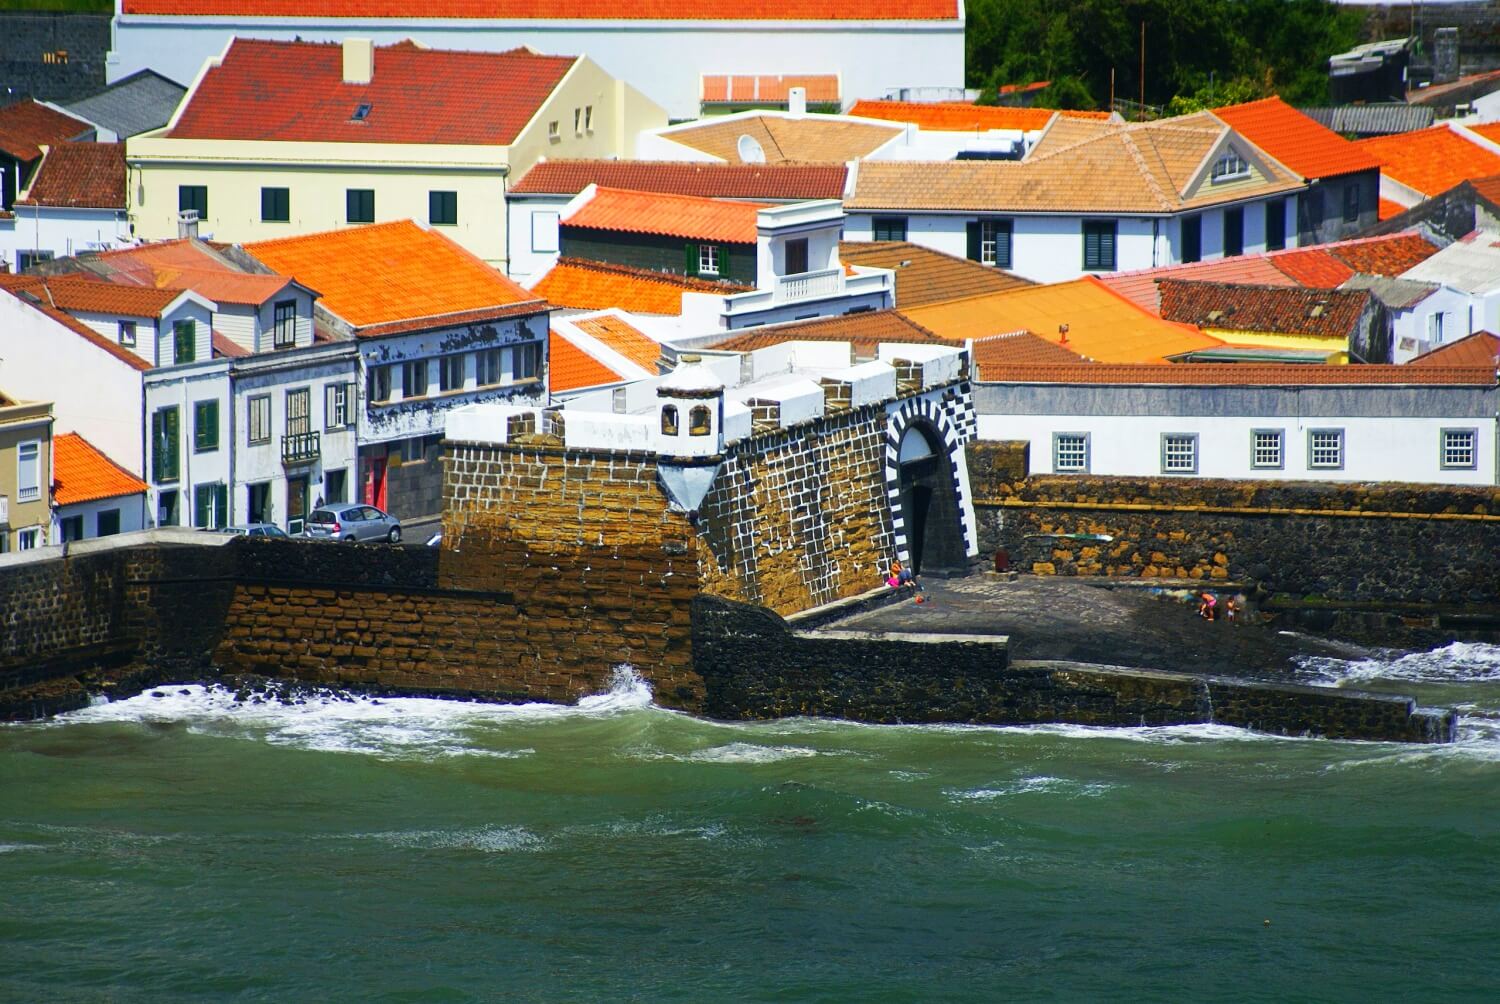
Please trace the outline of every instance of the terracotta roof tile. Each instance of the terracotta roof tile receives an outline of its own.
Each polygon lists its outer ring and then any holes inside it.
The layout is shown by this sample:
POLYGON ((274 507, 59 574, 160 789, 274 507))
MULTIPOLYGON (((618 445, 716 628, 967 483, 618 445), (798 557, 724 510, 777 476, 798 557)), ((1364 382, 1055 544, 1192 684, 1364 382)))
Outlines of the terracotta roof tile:
POLYGON ((992 366, 983 372, 982 379, 988 382, 1037 383, 1245 386, 1289 387, 1319 385, 1438 385, 1489 386, 1496 382, 1493 368, 1441 366, 1415 367, 1408 365, 1368 364, 1334 365, 1255 363, 1215 364, 1210 362, 1148 365, 1090 364, 1067 366, 1028 365, 992 366))
POLYGON ((710 0, 686 11, 680 5, 658 0, 533 0, 447 0, 437 12, 430 4, 408 0, 121 0, 124 15, 245 16, 275 18, 440 19, 653 21, 684 19, 722 21, 953 20, 959 17, 956 0, 911 0, 907 3, 860 7, 831 0, 710 0))
POLYGON ((182 289, 160 289, 118 285, 101 279, 79 275, 62 275, 54 276, 22 275, 11 278, 10 288, 25 290, 64 311, 119 315, 138 318, 158 318, 167 307, 184 293, 182 289))
POLYGON ((729 163, 743 163, 738 150, 740 138, 747 135, 759 144, 767 163, 809 163, 840 164, 865 157, 900 134, 901 127, 851 121, 820 115, 800 117, 762 115, 736 116, 724 121, 712 121, 668 130, 659 134, 663 138, 705 153, 729 163))
POLYGON ((597 188, 592 198, 560 221, 566 226, 619 232, 640 233, 754 245, 757 238, 756 218, 758 210, 768 206, 763 203, 719 200, 682 195, 597 188))
POLYGON ((1398 216, 1406 211, 1408 207, 1401 204, 1390 199, 1382 197, 1378 202, 1378 216, 1379 220, 1384 221, 1398 216))
POLYGON ((1103 283, 1148 311, 1159 315, 1160 307, 1159 281, 1164 278, 1174 278, 1268 285, 1297 286, 1298 281, 1277 268, 1268 255, 1245 255, 1106 275, 1099 277, 1103 283))
POLYGON ((1422 366, 1465 367, 1469 366, 1484 367, 1493 373, 1500 367, 1500 337, 1487 331, 1481 331, 1441 346, 1411 360, 1407 365, 1422 366))
POLYGON ((592 183, 602 187, 715 198, 782 200, 842 199, 848 170, 843 165, 745 164, 610 160, 550 160, 537 163, 508 190, 510 195, 527 194, 576 195, 592 183))
POLYGON ((924 130, 976 132, 995 130, 1035 131, 1044 128, 1055 114, 1071 118, 1108 120, 1109 112, 1061 110, 1031 107, 983 106, 961 102, 938 102, 930 103, 872 100, 859 100, 847 113, 852 116, 915 124, 924 130))
POLYGON ((549 351, 548 372, 549 388, 552 393, 557 393, 619 382, 625 378, 557 332, 552 330, 549 337, 549 351))
POLYGON ((1484 178, 1470 179, 1470 184, 1479 195, 1495 205, 1500 206, 1500 174, 1484 178))
POLYGON ((56 505, 63 506, 144 493, 148 490, 148 485, 111 460, 76 432, 68 432, 53 439, 53 495, 56 505))
POLYGON ((844 242, 840 243, 839 258, 846 264, 893 269, 896 277, 896 304, 901 307, 912 307, 1033 285, 1030 281, 1003 270, 940 252, 908 242, 844 242))
POLYGON ((152 368, 148 362, 95 331, 62 310, 48 304, 44 298, 40 298, 26 287, 26 282, 34 277, 0 274, 0 289, 20 300, 134 369, 144 371, 152 368))
POLYGON ((1500 174, 1500 155, 1487 150, 1444 124, 1422 130, 1355 141, 1382 164, 1382 174, 1428 197, 1434 196, 1466 180, 1500 174))
POLYGON ((0 150, 24 162, 32 161, 41 155, 40 145, 57 145, 92 133, 93 125, 28 98, 0 108, 0 150))
POLYGON ((31 183, 26 198, 17 200, 17 204, 53 207, 126 209, 126 167, 123 143, 68 142, 51 146, 31 183))
POLYGON ((210 66, 196 90, 190 94, 169 134, 172 138, 410 144, 503 145, 511 143, 575 62, 576 57, 543 56, 524 49, 495 53, 436 50, 403 44, 375 48, 373 76, 369 84, 344 84, 341 45, 236 38, 219 65, 210 66), (356 108, 370 106, 363 120, 354 120, 356 108))
POLYGON ((1163 320, 1108 287, 1091 275, 1071 282, 1032 287, 900 311, 943 339, 958 341, 1023 330, 1061 339, 1060 327, 1066 324, 1067 347, 1085 358, 1106 362, 1155 362, 1199 350, 1222 347, 1222 342, 1190 325, 1163 320))
POLYGON ((1320 248, 1295 249, 1273 259, 1273 266, 1294 280, 1297 284, 1305 287, 1325 289, 1336 288, 1351 277, 1357 270, 1320 248))
POLYGON ((1274 96, 1262 100, 1214 109, 1213 114, 1262 150, 1306 179, 1321 179, 1380 168, 1379 162, 1368 152, 1274 96))
POLYGON ((1056 118, 1022 162, 980 160, 925 162, 868 161, 861 164, 848 208, 868 210, 1081 211, 1161 213, 1301 189, 1303 182, 1271 162, 1265 180, 1218 189, 1188 187, 1204 161, 1229 129, 1206 112, 1157 122, 1129 124, 1056 118))
POLYGON ((240 358, 254 355, 251 351, 241 346, 219 331, 215 330, 211 334, 211 346, 214 357, 240 358))
POLYGON ((876 311, 763 326, 728 338, 713 345, 714 349, 744 352, 792 341, 847 341, 852 344, 856 355, 863 358, 873 355, 876 348, 881 342, 930 343, 945 344, 943 340, 917 323, 893 310, 876 311))
POLYGON ((795 87, 805 88, 807 103, 827 104, 840 102, 840 83, 838 74, 803 74, 796 75, 703 75, 701 83, 701 100, 703 104, 788 103, 790 89, 795 87))
POLYGON ((1438 252, 1438 247, 1417 233, 1408 232, 1391 235, 1340 242, 1325 246, 1326 251, 1358 272, 1392 277, 1400 275, 1438 252))
POLYGON ((546 309, 537 295, 527 291, 443 235, 424 229, 409 219, 244 245, 245 251, 276 272, 321 292, 320 305, 366 335, 391 333, 387 326, 400 323, 404 331, 433 322, 456 323, 546 309))
POLYGON ((615 308, 644 314, 681 315, 681 295, 685 292, 702 292, 728 294, 747 291, 753 287, 711 281, 605 263, 561 257, 557 263, 533 288, 532 292, 559 307, 592 310, 615 308))
POLYGON ((1470 125, 1465 126, 1471 131, 1494 143, 1500 144, 1500 122, 1490 122, 1470 125))
POLYGON ((570 318, 571 323, 582 332, 593 337, 605 345, 648 371, 657 371, 662 352, 661 344, 643 333, 618 315, 606 314, 600 316, 584 318, 570 318))
POLYGON ((158 288, 190 289, 218 303, 259 306, 282 292, 293 280, 287 276, 245 273, 205 242, 192 239, 175 239, 98 253, 87 260, 89 271, 115 283, 158 288))
POLYGON ((981 374, 980 379, 986 379, 985 373, 994 372, 1003 367, 1049 365, 1093 365, 1056 339, 1047 339, 1027 330, 996 335, 974 340, 972 344, 973 359, 981 374))
POLYGON ((1225 283, 1164 279, 1159 282, 1161 293, 1161 314, 1162 318, 1220 330, 1292 333, 1331 337, 1350 337, 1372 297, 1368 290, 1338 290, 1251 286, 1225 283))

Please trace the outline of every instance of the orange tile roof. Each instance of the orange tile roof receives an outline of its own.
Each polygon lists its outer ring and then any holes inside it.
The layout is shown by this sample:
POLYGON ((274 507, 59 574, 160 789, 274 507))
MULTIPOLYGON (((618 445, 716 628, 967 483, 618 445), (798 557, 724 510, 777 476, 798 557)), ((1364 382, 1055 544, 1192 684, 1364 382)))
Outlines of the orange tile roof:
POLYGON ((553 393, 557 393, 623 381, 622 376, 554 330, 549 334, 549 357, 548 368, 549 390, 553 393))
POLYGON ((847 113, 852 116, 915 124, 925 130, 976 132, 995 130, 1012 130, 1033 131, 1043 129, 1055 114, 1073 118, 1108 120, 1109 112, 1062 110, 1031 107, 983 106, 961 102, 937 102, 931 103, 873 100, 859 100, 847 113))
POLYGON ((1212 114, 1285 166, 1307 179, 1319 179, 1378 169, 1380 164, 1370 153, 1287 104, 1278 97, 1272 96, 1261 100, 1214 109, 1212 114))
POLYGON ((99 253, 90 260, 91 269, 110 281, 121 284, 163 288, 188 288, 218 303, 259 306, 282 292, 293 281, 289 276, 244 273, 204 241, 191 239, 174 239, 99 253))
POLYGON ((767 163, 809 163, 840 164, 865 157, 900 134, 900 126, 848 121, 823 115, 811 115, 797 118, 762 114, 750 116, 735 116, 727 120, 711 120, 659 133, 663 138, 705 153, 729 163, 743 163, 739 150, 740 137, 748 136, 758 144, 767 163))
POLYGON ((1487 331, 1480 331, 1429 351, 1411 360, 1407 365, 1420 366, 1483 366, 1492 372, 1500 365, 1500 337, 1487 331))
POLYGON ((835 0, 709 0, 688 10, 664 0, 489 0, 446 0, 439 10, 416 0, 121 0, 124 15, 241 16, 287 19, 313 18, 384 19, 437 19, 655 21, 701 20, 718 21, 954 20, 960 17, 956 0, 910 0, 906 3, 870 6, 846 4, 835 0))
POLYGON ((1110 274, 1099 277, 1103 283, 1151 313, 1159 313, 1160 304, 1159 280, 1166 278, 1176 278, 1270 285, 1296 286, 1297 281, 1277 268, 1267 255, 1244 255, 1233 257, 1110 274))
POLYGON ((872 356, 880 342, 893 342, 932 344, 947 344, 945 340, 895 310, 876 311, 761 326, 729 337, 713 345, 713 349, 746 352, 790 341, 848 341, 858 357, 872 356))
POLYGON ((795 87, 805 88, 807 102, 826 104, 840 102, 840 83, 838 74, 803 74, 796 75, 703 75, 701 83, 701 100, 703 104, 788 103, 790 89, 795 87))
POLYGON ((8 154, 23 162, 33 161, 42 154, 39 146, 60 144, 93 132, 94 127, 86 122, 37 102, 29 97, 0 108, 0 151, 8 154))
POLYGON ((1395 217, 1406 211, 1408 207, 1387 198, 1381 197, 1378 202, 1378 216, 1379 220, 1384 221, 1395 217))
POLYGON ((649 371, 657 371, 662 352, 661 344, 640 331, 618 315, 607 314, 586 318, 569 318, 573 325, 582 332, 593 337, 626 358, 649 371))
POLYGON ((67 274, 54 276, 24 275, 13 277, 11 288, 26 290, 64 311, 119 315, 140 318, 159 318, 164 310, 184 293, 182 289, 149 289, 114 284, 97 278, 67 274))
POLYGON ((1435 385, 1492 386, 1495 382, 1494 368, 1447 366, 1414 367, 1410 365, 1371 364, 1331 365, 1272 363, 1168 363, 1132 365, 1095 363, 1074 365, 1034 365, 990 366, 981 376, 986 382, 1151 385, 1191 385, 1292 387, 1302 385, 1435 385))
POLYGON ((1359 273, 1396 277, 1437 253, 1439 248, 1417 232, 1409 231, 1390 235, 1356 239, 1325 245, 1322 249, 1359 273))
POLYGON ((575 56, 542 56, 526 48, 502 52, 469 52, 433 49, 407 44, 375 47, 372 78, 368 84, 350 84, 343 81, 342 48, 340 44, 236 38, 218 64, 210 63, 195 90, 189 93, 168 135, 172 138, 296 142, 498 145, 511 144, 577 60, 575 56), (365 117, 355 120, 355 111, 367 105, 365 117))
POLYGON ((26 198, 17 200, 17 204, 53 207, 126 209, 126 166, 123 143, 68 142, 51 146, 31 183, 26 198))
POLYGON ((974 340, 972 347, 973 359, 981 374, 980 379, 985 379, 985 372, 994 372, 1003 367, 1018 366, 1095 364, 1089 363, 1055 337, 1049 340, 1027 330, 996 335, 974 340))
POLYGON ((144 493, 148 490, 148 485, 111 460, 76 432, 68 432, 53 439, 53 495, 56 505, 63 506, 144 493))
POLYGON ((706 197, 772 200, 842 199, 848 171, 844 165, 756 164, 729 164, 713 162, 635 161, 619 160, 550 160, 537 163, 508 190, 509 195, 531 194, 576 195, 592 183, 602 187, 706 197))
POLYGON ((1033 285, 1031 281, 1003 270, 904 241, 860 242, 842 241, 839 250, 840 259, 846 264, 892 269, 895 273, 897 306, 911 307, 1033 285))
POLYGON ((1489 122, 1480 124, 1471 125, 1465 126, 1471 131, 1494 143, 1500 143, 1500 122, 1489 122))
POLYGON ((1463 137, 1444 124, 1427 129, 1360 140, 1355 143, 1381 162, 1382 174, 1430 198, 1466 180, 1500 173, 1500 156, 1463 137))
POLYGON ((0 289, 8 293, 122 362, 139 371, 144 371, 152 368, 148 362, 87 326, 62 310, 51 305, 27 288, 26 281, 33 277, 0 274, 0 289))
POLYGON ((1274 162, 1266 163, 1265 178, 1219 188, 1192 183, 1203 174, 1204 162, 1230 129, 1207 112, 1154 122, 1122 123, 1056 118, 1022 161, 1014 162, 977 160, 912 162, 865 161, 856 175, 854 195, 845 203, 850 209, 877 210, 1120 212, 1164 213, 1298 190, 1305 184, 1274 162))
POLYGON ((1221 347, 1223 343, 1190 325, 1161 320, 1090 275, 1070 282, 1032 287, 900 311, 905 316, 947 340, 958 341, 1026 329, 1048 338, 1063 335, 1059 327, 1066 324, 1067 347, 1081 356, 1103 362, 1155 362, 1199 350, 1221 347))
POLYGON ((592 198, 561 221, 566 226, 619 232, 642 233, 753 245, 757 239, 756 218, 759 209, 769 207, 764 203, 729 201, 663 193, 637 192, 607 188, 597 188, 592 198))
POLYGON ((389 333, 389 324, 419 325, 437 320, 478 320, 487 313, 500 316, 545 309, 539 299, 443 235, 426 230, 408 219, 244 245, 244 250, 270 268, 320 292, 322 307, 367 335, 389 333))
POLYGON ((599 262, 561 257, 557 263, 533 288, 532 292, 555 306, 589 310, 616 308, 644 314, 681 315, 681 295, 685 292, 703 292, 725 294, 748 291, 751 287, 717 282, 599 262))

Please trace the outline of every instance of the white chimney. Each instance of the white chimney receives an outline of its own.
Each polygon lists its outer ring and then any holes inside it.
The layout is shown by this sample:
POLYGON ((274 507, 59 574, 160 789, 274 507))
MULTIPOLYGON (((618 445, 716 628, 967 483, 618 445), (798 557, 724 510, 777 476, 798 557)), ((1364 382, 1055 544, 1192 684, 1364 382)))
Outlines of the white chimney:
POLYGON ((344 38, 342 45, 343 82, 347 84, 370 84, 373 74, 373 40, 366 38, 344 38))
POLYGON ((801 116, 806 114, 807 107, 806 94, 806 87, 789 87, 788 94, 788 112, 795 116, 801 116))
POLYGON ((187 209, 179 211, 177 218, 179 238, 199 238, 199 217, 197 209, 187 209))

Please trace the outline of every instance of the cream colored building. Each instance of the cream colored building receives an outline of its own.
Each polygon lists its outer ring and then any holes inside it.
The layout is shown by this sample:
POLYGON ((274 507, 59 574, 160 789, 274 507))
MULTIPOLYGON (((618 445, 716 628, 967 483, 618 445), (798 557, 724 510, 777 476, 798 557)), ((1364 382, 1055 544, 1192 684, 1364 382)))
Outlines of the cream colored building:
POLYGON ((611 77, 587 57, 545 56, 524 49, 501 53, 433 51, 408 43, 376 48, 364 39, 346 39, 341 45, 237 39, 206 64, 168 126, 127 141, 129 214, 138 238, 161 239, 179 236, 182 210, 199 209, 199 235, 233 243, 267 240, 407 218, 431 226, 492 265, 503 268, 508 258, 505 203, 506 184, 542 158, 604 158, 630 155, 638 133, 665 125, 666 112, 623 81, 611 77))
POLYGON ((20 402, 0 393, 0 552, 31 549, 46 545, 51 518, 52 448, 52 406, 50 402, 20 402))

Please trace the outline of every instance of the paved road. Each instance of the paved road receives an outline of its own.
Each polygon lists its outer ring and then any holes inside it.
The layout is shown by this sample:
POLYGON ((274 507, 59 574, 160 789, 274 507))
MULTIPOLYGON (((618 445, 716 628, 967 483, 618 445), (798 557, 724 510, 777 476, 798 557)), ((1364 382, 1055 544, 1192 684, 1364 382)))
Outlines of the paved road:
POLYGON ((1293 670, 1293 656, 1307 654, 1350 656, 1359 652, 1350 646, 1253 623, 1205 622, 1190 604, 1154 595, 1146 588, 1110 588, 1071 578, 1021 576, 1012 582, 991 574, 951 580, 924 579, 926 603, 906 602, 861 613, 826 626, 830 628, 899 632, 922 631, 1010 635, 1013 659, 1056 659, 1198 673, 1285 678, 1293 670))

